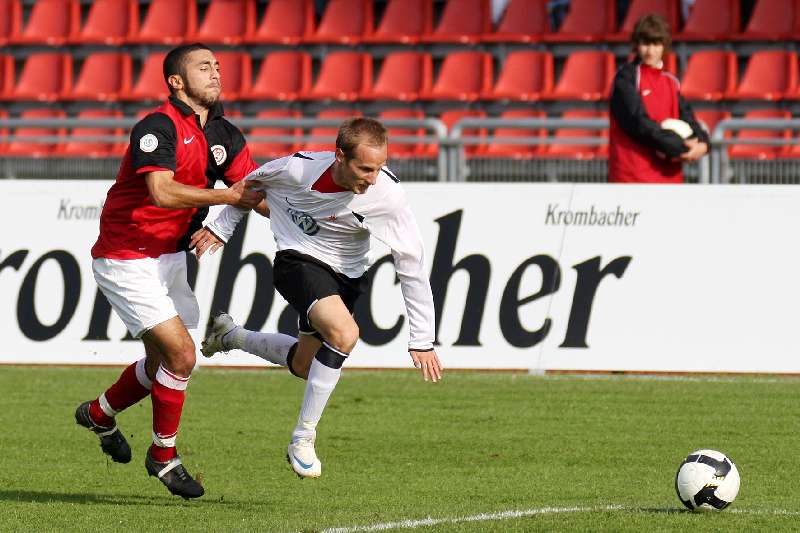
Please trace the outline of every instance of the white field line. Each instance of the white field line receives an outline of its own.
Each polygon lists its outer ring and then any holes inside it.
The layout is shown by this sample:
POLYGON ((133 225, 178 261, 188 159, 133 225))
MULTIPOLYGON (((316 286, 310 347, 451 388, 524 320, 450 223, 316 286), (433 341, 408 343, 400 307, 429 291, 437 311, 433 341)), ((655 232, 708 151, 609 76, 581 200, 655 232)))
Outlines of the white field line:
POLYGON ((370 525, 330 528, 322 530, 321 533, 355 533, 396 529, 413 529, 442 524, 453 524, 465 522, 497 521, 546 514, 573 513, 604 511, 620 509, 620 506, 609 505, 601 507, 547 507, 489 513, 483 513, 469 516, 446 518, 431 518, 380 523, 370 525))
MULTIPOLYGON (((619 505, 608 505, 604 506, 545 507, 522 510, 514 510, 489 513, 484 513, 468 516, 445 518, 410 519, 393 522, 388 522, 365 525, 329 528, 321 530, 320 533, 355 533, 390 530, 395 529, 413 529, 444 524, 453 524, 469 522, 499 521, 540 515, 616 511, 640 512, 645 513, 654 511, 650 509, 619 505)), ((800 516, 800 511, 782 510, 769 510, 732 508, 723 512, 738 514, 776 516, 800 516)), ((660 511, 680 513, 690 512, 676 507, 674 508, 665 508, 660 511)))

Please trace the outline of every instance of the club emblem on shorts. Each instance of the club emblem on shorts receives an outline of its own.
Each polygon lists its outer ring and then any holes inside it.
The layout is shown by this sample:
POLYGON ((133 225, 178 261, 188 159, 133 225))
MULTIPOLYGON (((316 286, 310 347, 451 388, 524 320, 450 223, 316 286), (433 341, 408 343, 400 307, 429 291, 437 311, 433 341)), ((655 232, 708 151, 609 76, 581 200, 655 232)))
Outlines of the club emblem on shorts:
POLYGON ((225 147, 221 145, 213 145, 210 149, 215 161, 217 166, 222 165, 225 161, 227 157, 227 153, 225 147))
POLYGON ((139 147, 142 152, 150 153, 154 151, 158 147, 158 142, 157 137, 153 134, 147 134, 140 138, 139 147))
POLYGON ((291 209, 287 209, 294 223, 307 235, 315 235, 319 230, 319 226, 315 220, 308 214, 304 212, 291 209))

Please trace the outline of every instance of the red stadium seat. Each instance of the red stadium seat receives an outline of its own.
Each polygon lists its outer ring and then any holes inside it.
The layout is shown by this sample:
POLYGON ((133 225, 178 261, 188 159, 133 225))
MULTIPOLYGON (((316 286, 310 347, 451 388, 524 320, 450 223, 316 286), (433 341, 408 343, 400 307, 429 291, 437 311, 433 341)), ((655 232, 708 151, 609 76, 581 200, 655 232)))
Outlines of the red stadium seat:
MULTIPOLYGON (((512 144, 512 138, 527 137, 538 137, 543 139, 548 135, 544 128, 530 129, 504 127, 506 128, 494 128, 494 138, 479 151, 482 157, 493 157, 523 159, 530 159, 543 153, 545 144, 512 144)), ((514 109, 502 112, 499 118, 508 119, 541 118, 546 117, 543 112, 530 109, 514 109)))
POLYGON ((48 52, 30 54, 25 61, 17 81, 10 94, 10 98, 17 100, 55 101, 61 98, 70 91, 72 82, 72 57, 68 54, 48 52))
POLYGON ((306 39, 307 42, 322 43, 355 44, 361 41, 365 36, 369 36, 372 32, 373 26, 373 9, 372 0, 329 0, 315 33, 306 39))
POLYGON ((163 76, 163 63, 167 52, 157 52, 149 55, 144 61, 137 79, 130 92, 124 93, 120 95, 120 99, 127 100, 164 100, 170 94, 163 76))
POLYGON ((255 0, 211 0, 208 6, 203 20, 198 27, 196 33, 186 38, 208 44, 218 44, 235 45, 241 43, 244 36, 254 33, 256 12, 255 0))
POLYGON ((9 38, 16 33, 19 33, 19 26, 21 22, 21 9, 20 0, 0 0, 0 46, 4 46, 8 44, 9 38))
POLYGON ((5 100, 10 98, 12 92, 14 81, 14 60, 12 56, 0 54, 0 101, 5 100))
POLYGON ((187 35, 194 35, 196 31, 197 15, 195 0, 151 0, 146 15, 137 35, 131 38, 132 42, 176 45, 185 41, 187 35))
POLYGON ((382 19, 375 31, 364 39, 365 42, 374 43, 388 43, 413 44, 418 43, 422 35, 430 34, 432 30, 433 11, 432 0, 388 0, 382 19))
POLYGON ((729 94, 728 97, 738 99, 778 100, 794 94, 798 87, 798 58, 796 53, 780 50, 763 50, 756 52, 751 56, 742 79, 734 92, 729 94))
POLYGON ((293 101, 308 94, 311 86, 311 57, 308 53, 299 51, 279 51, 270 53, 264 57, 255 81, 249 91, 239 96, 243 99, 258 99, 288 101, 293 101))
POLYGON ((366 53, 346 51, 328 52, 323 61, 319 75, 308 96, 312 99, 330 99, 344 101, 355 101, 363 94, 368 94, 372 79, 372 56, 366 53))
POLYGON ((481 37, 492 31, 489 0, 448 0, 443 10, 440 20, 432 32, 423 36, 423 42, 434 43, 446 42, 453 43, 475 43, 480 41, 481 37))
POLYGON ((611 52, 595 51, 578 51, 571 54, 564 65, 561 76, 549 98, 560 100, 578 100, 595 101, 607 99, 610 93, 611 85, 615 72, 615 58, 611 52))
POLYGON ((479 99, 481 95, 486 94, 491 90, 493 74, 492 59, 488 53, 469 51, 460 51, 448 54, 441 66, 438 78, 430 92, 420 96, 426 99, 471 101, 479 99))
POLYGON ((791 39, 795 28, 795 23, 800 17, 800 3, 796 0, 759 0, 755 5, 749 21, 744 31, 731 37, 736 40, 747 40, 774 41, 791 39))
MULTIPOLYGON (((414 129, 397 127, 387 127, 389 138, 389 159, 421 157, 426 155, 426 144, 422 141, 415 143, 400 142, 394 141, 394 138, 401 137, 425 137, 425 128, 414 129)), ((400 108, 398 109, 391 109, 382 111, 379 115, 379 119, 414 119, 421 120, 425 118, 425 113, 421 110, 406 108, 400 108)))
POLYGON ((696 41, 712 41, 729 40, 733 34, 739 31, 740 25, 740 0, 696 0, 682 31, 673 36, 673 40, 696 41))
POLYGON ((85 23, 76 36, 71 41, 80 44, 96 44, 119 45, 136 35, 139 21, 139 0, 95 0, 91 6, 85 23))
POLYGON ((12 22, 12 26, 17 32, 9 36, 9 42, 13 44, 33 44, 60 45, 65 43, 76 34, 80 21, 80 8, 78 0, 39 0, 32 5, 27 22, 23 28, 21 24, 21 12, 18 16, 17 23, 12 22))
MULTIPOLYGON (((543 155, 549 158, 579 159, 581 160, 607 157, 608 150, 607 145, 590 145, 568 144, 553 142, 547 145, 543 155)), ((608 137, 608 130, 598 130, 566 128, 555 130, 554 137, 558 139, 608 137)), ((563 119, 581 119, 604 118, 609 117, 606 112, 587 110, 567 110, 562 115, 563 119)))
MULTIPOLYGON (((39 158, 48 156, 55 152, 59 146, 59 142, 43 142, 41 138, 54 136, 63 137, 65 133, 64 128, 22 127, 18 127, 12 134, 18 138, 8 142, 5 149, 4 156, 25 157, 39 158)), ((45 109, 28 109, 21 113, 20 118, 34 119, 53 118, 62 118, 66 115, 61 110, 45 109)))
MULTIPOLYGON (((464 118, 486 118, 486 113, 479 110, 473 110, 460 109, 456 110, 451 110, 441 113, 440 119, 450 132, 456 123, 464 118)), ((462 136, 486 138, 487 134, 486 128, 468 128, 462 130, 462 136)), ((465 145, 464 149, 466 157, 471 157, 476 155, 484 149, 485 141, 481 144, 473 144, 465 145)), ((433 144, 429 152, 438 153, 438 146, 433 144)))
POLYGON ((696 118, 700 125, 705 127, 710 137, 719 122, 725 119, 731 118, 731 113, 727 111, 713 110, 708 109, 704 110, 696 110, 694 113, 696 118))
MULTIPOLYGON (((317 138, 316 140, 306 143, 304 147, 305 151, 335 151, 335 142, 338 130, 338 126, 321 126, 312 128, 309 130, 309 136, 317 138)), ((318 113, 316 118, 321 119, 339 119, 342 121, 347 118, 362 116, 361 112, 356 110, 338 109, 329 109, 318 113)))
MULTIPOLYGON (((100 158, 122 155, 119 151, 120 143, 96 141, 88 141, 84 142, 66 139, 55 151, 55 155, 69 157, 77 157, 100 158)), ((75 138, 104 136, 115 137, 124 136, 122 128, 109 128, 83 127, 71 129, 71 136, 75 138)), ((106 109, 90 109, 79 112, 78 118, 86 119, 109 118, 122 118, 123 114, 119 111, 106 109)))
MULTIPOLYGON (((272 159, 293 153, 300 149, 299 140, 302 135, 302 129, 298 127, 255 127, 250 130, 247 135, 248 139, 247 143, 250 151, 254 158, 263 158, 272 159), (258 136, 285 136, 294 138, 294 142, 283 142, 275 140, 269 141, 252 141, 249 139, 258 136)), ((256 114, 256 118, 290 118, 295 119, 301 116, 299 112, 286 109, 278 109, 261 111, 256 114)))
POLYGON ((217 51, 214 54, 220 64, 220 70, 222 86, 222 99, 228 101, 233 101, 238 99, 241 94, 246 94, 250 91, 252 76, 252 65, 250 55, 244 52, 234 51, 217 51))
MULTIPOLYGON (((786 146, 774 145, 740 144, 735 144, 730 146, 729 151, 730 158, 745 159, 773 159, 785 153, 786 153, 786 146)), ((791 139, 791 130, 771 130, 745 129, 740 131, 735 136, 736 139, 777 138, 791 139)), ((752 110, 744 114, 744 119, 786 119, 791 118, 791 112, 774 109, 752 110)))
POLYGON ((505 99, 521 101, 535 101, 550 93, 553 89, 553 57, 549 52, 524 50, 512 52, 507 56, 500 75, 491 92, 483 96, 490 99, 505 99))
MULTIPOLYGON (((5 127, 0 127, 0 155, 4 154, 8 141, 8 129, 5 127)), ((8 118, 8 112, 4 109, 0 109, 0 120, 8 118)))
POLYGON ((388 54, 385 58, 380 72, 372 89, 365 97, 375 99, 407 101, 415 101, 423 94, 430 92, 432 85, 432 60, 430 54, 422 52, 410 51, 400 51, 388 54))
POLYGON ((542 39, 549 42, 592 42, 605 40, 606 36, 614 33, 616 24, 616 5, 615 0, 571 0, 569 11, 561 26, 557 32, 545 34, 542 39))
POLYGON ((268 4, 264 15, 260 23, 252 34, 245 36, 245 43, 254 43, 296 45, 311 35, 314 27, 314 7, 313 0, 271 0, 268 4))
POLYGON ((127 53, 107 52, 97 52, 90 55, 85 59, 75 85, 65 98, 79 100, 116 101, 120 95, 129 92, 131 88, 131 80, 132 62, 130 57, 127 53))
POLYGON ((539 41, 544 34, 551 32, 547 10, 548 0, 510 0, 506 7, 501 20, 495 31, 483 35, 481 40, 485 42, 512 42, 527 43, 539 41))
POLYGON ((679 24, 679 9, 678 0, 632 0, 630 4, 624 20, 618 31, 607 36, 607 40, 616 41, 629 41, 636 23, 642 16, 649 14, 660 14, 668 23, 672 32, 677 32, 679 24))
POLYGON ((681 95, 688 100, 699 100, 718 101, 735 90, 738 75, 737 58, 733 52, 718 50, 701 50, 690 55, 684 75, 681 81, 681 95))

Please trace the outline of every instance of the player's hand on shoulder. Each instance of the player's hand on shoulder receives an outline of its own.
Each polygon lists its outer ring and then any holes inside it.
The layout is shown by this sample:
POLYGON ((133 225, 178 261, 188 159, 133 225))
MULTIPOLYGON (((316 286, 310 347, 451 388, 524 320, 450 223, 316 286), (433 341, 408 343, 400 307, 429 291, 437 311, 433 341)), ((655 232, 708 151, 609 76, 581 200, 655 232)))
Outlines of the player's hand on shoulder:
POLYGON ((264 200, 265 196, 261 188, 261 184, 255 181, 249 180, 240 180, 232 185, 229 189, 231 195, 229 204, 241 209, 253 209, 264 200))
POLYGON ((202 228, 193 234, 190 240, 189 247, 190 249, 194 248, 196 256, 199 258, 208 250, 212 256, 216 251, 225 244, 206 228, 202 228))
POLYGON ((423 379, 426 381, 438 382, 441 378, 443 369, 435 350, 425 351, 417 351, 410 348, 409 352, 415 367, 421 370, 423 379))

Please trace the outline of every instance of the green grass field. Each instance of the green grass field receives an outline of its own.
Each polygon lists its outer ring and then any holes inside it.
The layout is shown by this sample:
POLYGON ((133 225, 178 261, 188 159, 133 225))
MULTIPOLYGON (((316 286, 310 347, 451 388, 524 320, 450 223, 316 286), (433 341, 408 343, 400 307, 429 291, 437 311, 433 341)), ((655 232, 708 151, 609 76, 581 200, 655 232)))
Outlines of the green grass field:
POLYGON ((134 461, 126 466, 107 462, 94 435, 74 424, 73 413, 79 402, 95 396, 116 378, 121 369, 0 367, 0 531, 322 531, 334 527, 343 532, 393 530, 482 532, 487 531, 800 531, 800 465, 797 442, 800 380, 788 378, 663 379, 640 377, 538 376, 449 372, 440 384, 423 383, 416 373, 345 371, 319 428, 317 450, 324 467, 319 480, 299 480, 283 457, 303 393, 303 383, 283 372, 199 369, 192 378, 178 446, 189 471, 202 477, 207 495, 190 503, 170 495, 159 482, 146 476, 142 460, 150 439, 150 403, 147 399, 117 418, 134 451, 134 461), (743 483, 737 501, 723 513, 697 514, 683 511, 672 486, 675 470, 687 452, 705 447, 723 450, 739 465, 743 483))

